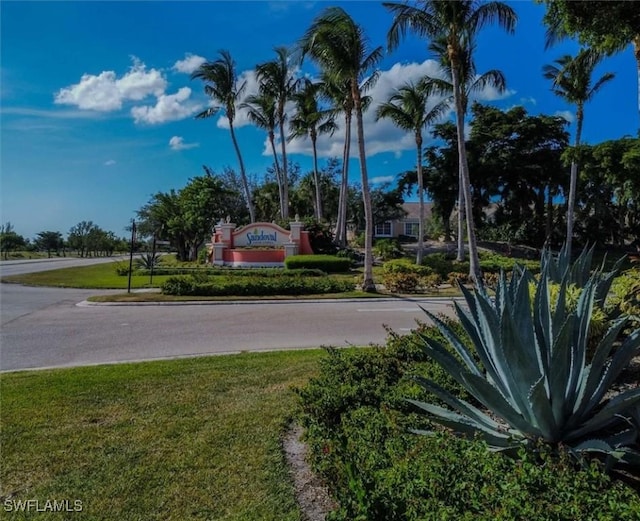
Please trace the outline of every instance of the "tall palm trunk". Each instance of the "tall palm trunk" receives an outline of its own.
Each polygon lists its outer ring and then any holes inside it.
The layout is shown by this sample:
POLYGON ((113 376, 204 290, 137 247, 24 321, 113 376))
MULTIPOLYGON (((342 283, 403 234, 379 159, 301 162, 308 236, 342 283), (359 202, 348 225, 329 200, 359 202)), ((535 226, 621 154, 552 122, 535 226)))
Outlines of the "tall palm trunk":
POLYGON ((464 135, 464 116, 462 96, 459 79, 459 64, 454 50, 450 48, 449 51, 451 62, 454 98, 456 109, 457 136, 458 142, 459 159, 465 203, 465 211, 466 215, 470 265, 469 276, 478 284, 482 284, 482 275, 480 269, 478 253, 473 218, 470 180, 466 150, 466 145, 464 135))
POLYGON ((283 111, 285 110, 283 105, 280 110, 279 123, 283 168, 282 173, 282 185, 283 192, 282 199, 283 219, 289 219, 289 198, 288 175, 288 167, 285 142, 284 119, 283 111))
POLYGON ((458 227, 457 238, 457 255, 456 260, 460 262, 465 261, 464 235, 465 215, 464 206, 465 196, 462 177, 463 177, 462 168, 461 164, 459 165, 458 180, 459 187, 458 196, 458 216, 457 223, 458 227))
POLYGON ((345 112, 345 139, 343 151, 343 163, 338 210, 338 219, 336 229, 336 240, 340 247, 346 247, 347 241, 347 214, 348 192, 348 180, 349 162, 351 139, 351 127, 352 113, 350 109, 345 112))
POLYGON ((362 107, 362 102, 358 85, 357 78, 352 78, 352 92, 356 117, 360 166, 365 222, 365 244, 364 275, 362 289, 366 292, 375 292, 375 284, 373 278, 373 216, 366 161, 362 107))
POLYGON ((237 141, 232 121, 233 120, 229 119, 229 123, 232 140, 238 158, 240 169, 241 179, 243 186, 247 206, 250 216, 251 223, 255 222, 255 212, 247 179, 246 174, 244 163, 242 157, 237 141))
POLYGON ((421 265, 423 260, 424 240, 424 223, 425 219, 424 196, 424 189, 422 161, 422 144, 423 140, 421 132, 416 132, 417 158, 417 169, 419 200, 419 215, 418 238, 418 243, 416 261, 416 265, 421 265))
MULTIPOLYGON (((578 166, 578 161, 575 156, 571 163, 569 196, 567 204, 567 234, 566 243, 568 255, 571 256, 573 233, 575 218, 575 206, 577 187, 578 166)), ((576 114, 576 134, 575 141, 576 153, 581 141, 581 136, 584 114, 582 105, 578 103, 576 114)))
POLYGON ((638 110, 640 116, 640 35, 638 35, 633 39, 634 53, 635 57, 637 66, 638 86, 638 110))
POLYGON ((278 186, 279 199, 280 205, 280 217, 284 220, 283 199, 283 187, 282 176, 275 145, 275 134, 271 129, 268 134, 274 160, 274 162, 276 173, 276 178, 278 186))
POLYGON ((314 176, 315 191, 316 209, 316 218, 318 221, 322 220, 323 215, 320 185, 320 181, 318 173, 317 150, 316 141, 317 143, 317 135, 312 130, 310 137, 311 137, 314 168, 313 174, 314 176))

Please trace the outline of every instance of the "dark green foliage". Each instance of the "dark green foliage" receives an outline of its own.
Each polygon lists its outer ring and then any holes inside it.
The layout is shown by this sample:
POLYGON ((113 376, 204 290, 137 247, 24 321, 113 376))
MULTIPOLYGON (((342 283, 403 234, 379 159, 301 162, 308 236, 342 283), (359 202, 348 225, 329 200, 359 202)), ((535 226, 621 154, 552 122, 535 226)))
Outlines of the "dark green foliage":
POLYGON ((398 239, 379 239, 375 241, 373 249, 374 255, 380 258, 384 261, 403 257, 404 251, 398 239))
MULTIPOLYGON (((413 374, 423 375, 464 400, 471 399, 437 364, 427 359, 424 352, 416 347, 417 335, 401 336, 391 334, 386 346, 354 350, 329 350, 329 356, 322 361, 319 375, 299 392, 302 409, 301 420, 306 429, 313 465, 324 477, 340 505, 327 519, 335 521, 419 521, 427 520, 510 521, 517 520, 544 521, 637 520, 640 515, 640 498, 632 489, 610 479, 596 462, 579 465, 564 453, 554 456, 545 451, 523 452, 515 460, 490 452, 482 441, 460 439, 441 430, 431 437, 416 436, 408 431, 413 428, 425 428, 426 419, 412 412, 404 398, 409 396, 418 400, 423 391, 410 379, 413 374)), ((434 328, 422 327, 423 335, 445 342, 434 328)), ((460 324, 448 322, 461 335, 460 324)))
POLYGON ((351 266, 351 262, 349 258, 344 258, 328 255, 297 255, 285 258, 285 265, 287 269, 318 269, 328 273, 337 273, 348 272, 351 266))
POLYGON ((266 296, 320 294, 349 292, 354 290, 354 282, 338 280, 327 277, 313 277, 305 278, 299 277, 216 277, 206 281, 195 280, 191 277, 171 277, 162 286, 162 293, 169 295, 214 296, 266 296))
POLYGON ((330 225, 325 222, 319 222, 314 219, 305 219, 304 224, 304 230, 308 232, 310 244, 312 249, 315 254, 326 254, 331 255, 336 253, 337 249, 334 243, 334 240, 330 225))
MULTIPOLYGON (((242 277, 255 277, 259 278, 272 277, 294 277, 298 276, 313 277, 321 277, 327 274, 321 270, 305 268, 287 270, 280 268, 240 269, 242 268, 213 268, 191 267, 162 267, 154 269, 154 275, 191 275, 194 273, 203 273, 209 276, 242 277)), ((135 275, 148 275, 150 270, 136 270, 135 275)))
POLYGON ((383 270, 382 281, 388 291, 402 293, 411 293, 419 291, 421 289, 436 289, 441 280, 440 276, 434 272, 432 268, 425 266, 417 265, 408 259, 398 259, 386 262, 383 266, 383 270))

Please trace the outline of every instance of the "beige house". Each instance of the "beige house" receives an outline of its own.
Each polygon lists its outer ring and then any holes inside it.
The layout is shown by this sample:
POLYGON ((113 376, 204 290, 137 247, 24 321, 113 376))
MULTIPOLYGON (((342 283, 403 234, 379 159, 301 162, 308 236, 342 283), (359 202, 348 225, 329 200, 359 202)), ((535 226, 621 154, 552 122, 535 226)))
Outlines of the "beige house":
MULTIPOLYGON (((406 214, 403 218, 384 222, 376 225, 374 231, 374 238, 396 238, 403 236, 417 239, 419 226, 419 202, 409 202, 403 204, 402 207, 405 210, 406 214)), ((432 211, 433 203, 429 202, 425 202, 424 206, 425 212, 425 221, 429 219, 432 211)))

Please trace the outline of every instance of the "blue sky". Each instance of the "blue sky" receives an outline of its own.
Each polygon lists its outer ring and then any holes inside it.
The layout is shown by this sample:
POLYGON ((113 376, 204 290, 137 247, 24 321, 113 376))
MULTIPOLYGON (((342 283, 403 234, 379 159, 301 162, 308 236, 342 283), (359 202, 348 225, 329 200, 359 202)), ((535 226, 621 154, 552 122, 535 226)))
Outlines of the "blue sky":
MULTIPOLYGON (((273 47, 294 45, 315 17, 328 5, 341 5, 365 30, 373 45, 384 45, 391 17, 379 2, 358 1, 342 2, 307 1, 253 2, 4 2, 0 3, 1 60, 0 126, 1 221, 11 221, 17 232, 28 238, 45 229, 65 233, 80 220, 89 220, 121 236, 136 210, 146 203, 154 192, 182 188, 190 177, 201 175, 203 163, 220 172, 225 166, 238 167, 224 119, 195 120, 193 115, 207 105, 201 82, 189 80, 189 71, 204 59, 215 60, 219 49, 229 49, 249 90, 255 88, 254 66, 274 58, 273 47)), ((572 108, 549 91, 549 82, 541 76, 542 66, 578 48, 572 41, 544 51, 543 6, 525 1, 511 3, 520 18, 513 37, 489 27, 479 37, 476 58, 478 72, 498 68, 506 74, 508 91, 502 95, 488 90, 478 98, 503 109, 522 104, 530 113, 563 114, 572 121, 572 108)), ((614 72, 616 76, 586 108, 584 140, 592 143, 636 134, 638 127, 636 71, 631 48, 604 61, 595 73, 614 72)), ((389 180, 414 165, 413 139, 386 122, 375 123, 372 110, 365 118, 369 174, 374 183, 389 180)), ((426 51, 426 42, 410 37, 380 63, 381 77, 371 93, 375 103, 385 100, 395 88, 426 73, 436 74, 435 63, 426 51)), ((237 134, 249 174, 260 177, 272 163, 263 132, 250 126, 240 113, 237 134)), ((311 167, 310 146, 305 140, 291 143, 291 157, 307 172, 311 167)), ((341 132, 319 143, 322 156, 341 155, 341 132)), ((299 74, 316 75, 313 66, 304 63, 299 74)), ((351 169, 354 183, 358 181, 357 161, 351 169)))

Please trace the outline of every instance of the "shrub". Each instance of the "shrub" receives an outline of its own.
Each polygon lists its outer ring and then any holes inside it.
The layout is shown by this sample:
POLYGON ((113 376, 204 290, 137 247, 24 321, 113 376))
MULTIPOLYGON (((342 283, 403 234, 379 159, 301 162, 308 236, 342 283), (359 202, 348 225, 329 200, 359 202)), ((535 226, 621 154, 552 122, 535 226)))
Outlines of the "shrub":
POLYGON ((465 284, 469 283, 469 278, 468 273, 464 273, 452 271, 448 274, 447 278, 447 282, 454 287, 457 288, 459 284, 465 284))
POLYGON ((296 255, 285 258, 285 265, 287 269, 318 269, 328 273, 335 273, 348 272, 351 266, 351 262, 348 258, 344 258, 328 255, 296 255))
POLYGON ((417 265, 408 259, 398 259, 396 260, 388 261, 383 265, 382 282, 389 291, 401 293, 412 293, 426 289, 435 289, 440 284, 441 280, 438 274, 433 273, 432 269, 426 266, 417 265))
POLYGON ((191 278, 175 276, 175 277, 171 277, 164 282, 161 286, 161 290, 163 294, 179 296, 184 295, 192 295, 197 282, 191 278))
MULTIPOLYGON (((327 518, 334 521, 368 520, 407 521, 429 520, 508 521, 519 519, 538 521, 636 520, 640 514, 640 497, 621 483, 612 482, 596 461, 579 466, 565 452, 555 456, 543 447, 536 452, 521 451, 515 460, 489 451, 483 441, 461 439, 445 432, 437 432, 432 436, 414 436, 409 430, 429 427, 425 417, 414 413, 403 397, 419 398, 423 392, 411 379, 412 374, 423 374, 460 399, 473 400, 451 376, 419 347, 421 335, 446 344, 445 339, 436 328, 421 326, 418 332, 405 336, 391 334, 386 345, 363 349, 328 349, 328 356, 322 360, 319 374, 298 392, 301 404, 301 420, 305 428, 313 466, 323 475, 339 505, 327 518)), ((447 324, 469 343, 460 324, 446 319, 447 324)))
POLYGON ((140 269, 150 270, 153 266, 154 270, 159 264, 160 255, 156 253, 145 253, 135 260, 136 268, 142 268, 140 269))
POLYGON ((114 269, 117 275, 120 276, 128 276, 130 270, 129 269, 129 261, 121 260, 123 261, 118 261, 114 263, 114 269))
POLYGON ((377 239, 373 247, 373 252, 375 256, 380 258, 384 261, 392 259, 397 259, 403 257, 404 251, 398 240, 390 239, 377 239))
POLYGON ((308 278, 298 277, 268 278, 234 277, 227 278, 217 277, 206 282, 200 282, 187 277, 172 277, 162 285, 162 293, 170 295, 210 296, 261 296, 294 295, 338 293, 354 291, 354 282, 332 279, 327 277, 314 277, 308 278))
MULTIPOLYGON (((579 466, 562 448, 555 452, 544 446, 532 445, 533 451, 521 449, 515 460, 490 452, 483 441, 459 439, 425 424, 426 419, 409 413, 400 398, 403 394, 417 401, 421 391, 406 378, 413 373, 424 373, 425 379, 436 383, 439 389, 434 398, 439 406, 463 399, 475 406, 480 406, 443 367, 416 348, 416 342, 427 341, 447 346, 443 336, 432 328, 423 328, 420 333, 404 337, 392 336, 386 347, 357 351, 332 351, 317 376, 301 393, 303 417, 314 466, 322 472, 340 504, 338 510, 329 516, 334 520, 375 519, 413 521, 428 519, 499 520, 527 519, 533 521, 554 520, 636 520, 640 515, 640 498, 631 489, 607 477, 597 459, 579 466), (408 428, 437 431, 432 437, 415 437, 407 433, 408 428)), ((469 336, 461 333, 460 324, 447 322, 446 336, 452 338, 450 329, 461 338, 460 345, 471 346, 469 336)), ((441 348, 449 353, 449 363, 462 364, 462 351, 453 354, 451 346, 441 348)), ((464 358, 478 363, 478 354, 471 349, 464 358)), ((606 404, 599 413, 600 419, 613 411, 606 404)), ((609 367, 623 365, 617 353, 609 367)), ((514 284, 509 294, 528 294, 525 287, 516 292, 514 284)), ((509 301, 509 295, 502 286, 501 294, 509 301)), ((610 368, 609 374, 612 379, 616 371, 610 368)), ((483 304, 472 309, 486 309, 483 304)), ((523 315, 525 305, 517 315, 523 315)))

